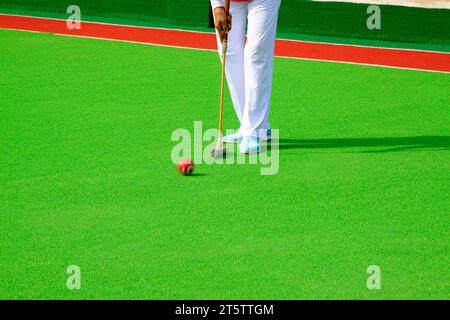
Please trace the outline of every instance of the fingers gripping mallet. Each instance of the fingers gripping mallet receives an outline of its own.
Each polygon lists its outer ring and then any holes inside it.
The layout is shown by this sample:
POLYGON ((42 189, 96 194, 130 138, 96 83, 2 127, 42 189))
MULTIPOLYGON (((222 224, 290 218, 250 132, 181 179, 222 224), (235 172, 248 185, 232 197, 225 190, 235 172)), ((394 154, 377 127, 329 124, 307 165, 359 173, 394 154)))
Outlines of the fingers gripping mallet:
MULTIPOLYGON (((227 149, 223 146, 222 133, 223 112, 224 94, 225 78, 226 58, 228 39, 228 32, 224 32, 222 44, 222 67, 221 80, 220 97, 219 120, 219 124, 218 128, 219 132, 218 135, 218 139, 214 150, 211 151, 212 156, 217 158, 224 157, 227 153, 227 149)), ((230 0, 225 0, 225 13, 228 18, 229 16, 230 0)))

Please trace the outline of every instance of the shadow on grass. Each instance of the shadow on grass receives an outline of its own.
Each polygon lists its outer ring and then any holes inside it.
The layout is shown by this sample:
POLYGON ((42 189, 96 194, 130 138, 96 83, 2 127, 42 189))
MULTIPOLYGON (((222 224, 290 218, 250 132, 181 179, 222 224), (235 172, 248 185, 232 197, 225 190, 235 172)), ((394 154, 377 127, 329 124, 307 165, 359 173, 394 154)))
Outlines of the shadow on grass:
POLYGON ((396 137, 370 138, 316 139, 280 139, 279 150, 300 149, 323 149, 358 148, 383 148, 383 149, 355 151, 357 152, 368 153, 379 153, 390 152, 409 151, 432 150, 450 150, 450 136, 417 136, 415 137, 396 137))
POLYGON ((189 175, 186 175, 186 177, 200 177, 207 176, 207 174, 203 173, 193 173, 189 175))

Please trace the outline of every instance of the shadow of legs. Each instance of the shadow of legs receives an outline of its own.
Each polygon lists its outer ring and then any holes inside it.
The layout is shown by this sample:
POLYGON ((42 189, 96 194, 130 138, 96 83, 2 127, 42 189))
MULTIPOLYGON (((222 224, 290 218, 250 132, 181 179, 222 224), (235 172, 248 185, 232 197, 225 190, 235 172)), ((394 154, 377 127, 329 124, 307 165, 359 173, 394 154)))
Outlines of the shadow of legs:
POLYGON ((385 147, 385 150, 367 150, 361 152, 392 152, 403 151, 426 150, 446 150, 450 149, 450 136, 417 136, 415 137, 395 137, 373 138, 369 138, 317 139, 280 139, 279 150, 294 149, 327 149, 331 148, 335 149, 344 148, 362 148, 385 147))

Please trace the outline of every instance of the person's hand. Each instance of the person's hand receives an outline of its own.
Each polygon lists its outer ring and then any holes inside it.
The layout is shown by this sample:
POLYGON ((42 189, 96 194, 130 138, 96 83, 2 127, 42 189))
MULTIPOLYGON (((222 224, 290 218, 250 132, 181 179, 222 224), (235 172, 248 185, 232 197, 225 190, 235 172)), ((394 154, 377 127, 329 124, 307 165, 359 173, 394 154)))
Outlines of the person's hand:
POLYGON ((232 25, 232 17, 230 13, 227 18, 227 16, 224 7, 217 7, 214 11, 215 28, 217 29, 219 36, 221 42, 223 42, 224 35, 228 33, 231 29, 232 25))

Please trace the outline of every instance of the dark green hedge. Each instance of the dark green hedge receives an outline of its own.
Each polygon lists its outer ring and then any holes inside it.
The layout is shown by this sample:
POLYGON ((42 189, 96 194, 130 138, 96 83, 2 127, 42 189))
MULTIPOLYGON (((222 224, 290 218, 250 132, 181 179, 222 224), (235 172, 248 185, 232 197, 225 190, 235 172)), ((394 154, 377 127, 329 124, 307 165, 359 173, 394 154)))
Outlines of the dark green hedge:
POLYGON ((65 13, 68 6, 74 4, 80 7, 83 15, 105 17, 115 17, 130 20, 134 19, 154 21, 160 21, 178 24, 183 24, 195 26, 207 27, 209 23, 208 17, 210 8, 208 0, 126 0, 0 0, 0 7, 9 8, 13 8, 47 11, 54 13, 65 13))
POLYGON ((373 39, 404 42, 450 44, 450 10, 442 9, 428 9, 385 5, 381 7, 381 30, 369 30, 365 24, 369 16, 366 12, 369 5, 365 4, 326 2, 313 2, 301 0, 284 0, 279 14, 279 31, 283 32, 292 33, 348 37, 366 39, 373 39))

